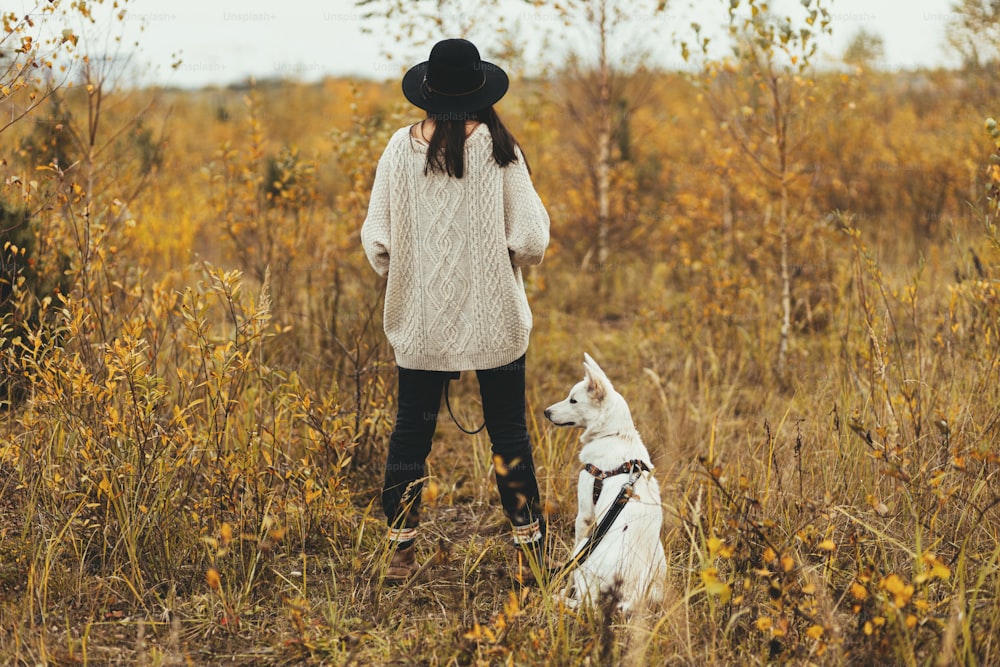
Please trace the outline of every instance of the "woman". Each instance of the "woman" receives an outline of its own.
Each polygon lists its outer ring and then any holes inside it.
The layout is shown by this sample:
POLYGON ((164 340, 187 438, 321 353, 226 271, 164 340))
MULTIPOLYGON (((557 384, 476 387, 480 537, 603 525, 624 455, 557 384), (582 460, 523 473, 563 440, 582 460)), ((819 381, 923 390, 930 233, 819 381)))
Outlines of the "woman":
POLYGON ((524 289, 520 267, 541 263, 549 237, 549 217, 531 182, 525 156, 492 107, 508 90, 508 76, 497 65, 482 61, 475 45, 463 39, 450 39, 435 44, 427 61, 412 67, 402 78, 402 91, 410 102, 427 112, 426 120, 395 132, 378 163, 368 213, 360 234, 368 259, 379 274, 387 277, 384 316, 384 329, 395 354, 398 370, 397 417, 389 444, 382 495, 393 555, 385 576, 388 583, 406 580, 417 571, 414 542, 417 536, 421 487, 444 387, 461 370, 477 371, 486 427, 490 437, 502 507, 512 526, 518 566, 515 576, 521 583, 534 583, 530 568, 544 562, 544 526, 525 415, 525 358, 532 319, 524 289))

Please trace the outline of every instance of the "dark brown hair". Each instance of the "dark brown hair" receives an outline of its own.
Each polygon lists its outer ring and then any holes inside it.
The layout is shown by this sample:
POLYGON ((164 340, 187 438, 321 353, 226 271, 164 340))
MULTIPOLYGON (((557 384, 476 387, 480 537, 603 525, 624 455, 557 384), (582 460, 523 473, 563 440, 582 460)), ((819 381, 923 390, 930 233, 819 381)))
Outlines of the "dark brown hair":
MULTIPOLYGON (((491 134, 493 158, 500 167, 505 167, 509 164, 518 160, 517 151, 520 147, 517 141, 503 123, 491 105, 483 110, 466 113, 429 113, 428 117, 435 121, 434 131, 429 142, 424 173, 443 173, 451 177, 460 178, 464 175, 464 148, 466 137, 465 122, 471 119, 485 124, 491 134)), ((528 160, 524 158, 526 167, 528 160)))

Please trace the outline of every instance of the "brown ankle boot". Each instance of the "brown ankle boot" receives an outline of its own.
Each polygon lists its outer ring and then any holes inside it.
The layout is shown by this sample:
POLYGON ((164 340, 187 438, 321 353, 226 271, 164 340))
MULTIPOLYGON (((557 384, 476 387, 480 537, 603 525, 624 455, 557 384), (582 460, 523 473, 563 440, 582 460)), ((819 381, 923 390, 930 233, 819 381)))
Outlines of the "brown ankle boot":
POLYGON ((412 544, 405 548, 396 548, 393 553, 385 575, 385 582, 388 584, 396 584, 405 582, 413 576, 419 569, 416 561, 415 546, 416 545, 412 544))

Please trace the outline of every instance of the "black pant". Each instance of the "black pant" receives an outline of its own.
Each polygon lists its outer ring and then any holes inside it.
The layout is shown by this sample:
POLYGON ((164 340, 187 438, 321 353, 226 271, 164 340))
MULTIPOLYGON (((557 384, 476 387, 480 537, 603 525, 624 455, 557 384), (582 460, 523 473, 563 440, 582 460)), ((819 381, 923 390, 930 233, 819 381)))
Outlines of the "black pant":
MULTIPOLYGON (((486 427, 491 440, 497 484, 504 513, 513 525, 526 525, 541 517, 541 508, 526 420, 525 385, 525 356, 509 364, 489 370, 477 370, 486 427)), ((398 372, 398 407, 395 425, 389 444, 382 495, 383 508, 390 526, 394 528, 416 527, 419 521, 419 507, 426 459, 430 452, 445 384, 455 373, 406 369, 399 367, 398 372)))

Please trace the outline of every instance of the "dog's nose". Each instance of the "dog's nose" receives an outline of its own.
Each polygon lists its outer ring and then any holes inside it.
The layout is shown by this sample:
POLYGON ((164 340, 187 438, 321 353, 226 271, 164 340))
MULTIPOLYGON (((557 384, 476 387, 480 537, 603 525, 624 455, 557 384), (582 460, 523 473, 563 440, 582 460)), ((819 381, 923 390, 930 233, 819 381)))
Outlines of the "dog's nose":
POLYGON ((543 413, 546 418, 551 420, 551 410, 547 407, 543 412, 543 413))

